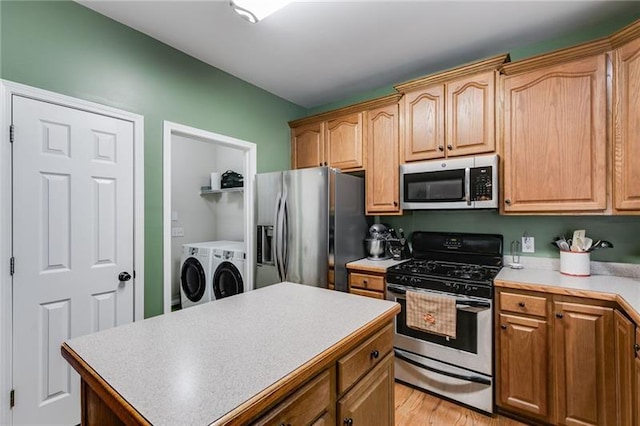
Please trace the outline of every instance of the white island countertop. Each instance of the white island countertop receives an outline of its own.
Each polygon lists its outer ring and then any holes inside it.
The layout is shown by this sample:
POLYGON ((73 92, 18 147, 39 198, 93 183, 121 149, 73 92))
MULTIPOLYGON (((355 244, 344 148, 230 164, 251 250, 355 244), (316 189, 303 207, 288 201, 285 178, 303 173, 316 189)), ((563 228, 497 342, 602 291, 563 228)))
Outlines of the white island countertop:
POLYGON ((265 389, 277 389, 286 377, 309 368, 325 354, 375 321, 389 321, 399 310, 396 303, 291 283, 281 283, 250 292, 67 341, 66 346, 81 359, 145 419, 153 425, 208 425, 241 405, 254 402, 265 389))
POLYGON ((595 298, 616 301, 623 305, 629 313, 636 321, 640 322, 640 279, 605 275, 593 275, 586 277, 580 277, 565 275, 553 270, 527 268, 521 269, 513 269, 505 267, 498 274, 495 279, 495 286, 517 288, 526 290, 541 291, 556 294, 595 298))

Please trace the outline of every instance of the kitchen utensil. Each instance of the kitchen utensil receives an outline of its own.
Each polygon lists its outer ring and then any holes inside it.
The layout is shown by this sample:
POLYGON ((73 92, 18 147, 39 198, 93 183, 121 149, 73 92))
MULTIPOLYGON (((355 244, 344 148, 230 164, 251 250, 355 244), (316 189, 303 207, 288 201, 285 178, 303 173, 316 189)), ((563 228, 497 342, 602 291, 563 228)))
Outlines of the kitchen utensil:
POLYGON ((599 240, 595 242, 597 243, 592 244, 592 245, 589 251, 591 252, 602 248, 612 248, 614 247, 612 243, 608 241, 604 240, 599 240))
POLYGON ((560 249, 560 250, 565 251, 570 251, 570 247, 566 240, 562 239, 559 239, 553 242, 552 243, 552 244, 560 249))
POLYGON ((570 245, 571 251, 581 251, 578 246, 578 244, 580 244, 581 239, 585 237, 587 231, 583 230, 575 230, 573 233, 572 241, 573 241, 570 245))
POLYGON ((586 236, 583 240, 583 251, 588 252, 590 249, 592 245, 593 241, 591 238, 587 237, 586 236))

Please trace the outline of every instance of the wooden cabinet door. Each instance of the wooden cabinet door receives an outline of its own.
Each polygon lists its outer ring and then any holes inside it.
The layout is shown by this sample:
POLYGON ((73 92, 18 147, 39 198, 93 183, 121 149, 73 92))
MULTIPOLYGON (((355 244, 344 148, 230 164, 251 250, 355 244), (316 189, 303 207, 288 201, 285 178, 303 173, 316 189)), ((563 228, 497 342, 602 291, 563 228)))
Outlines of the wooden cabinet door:
POLYGON ((606 193, 606 162, 607 145, 606 122, 606 55, 603 54, 504 78, 504 212, 593 212, 605 210, 607 206, 606 193))
POLYGON ((324 142, 324 122, 317 122, 297 127, 292 129, 292 168, 295 169, 314 167, 325 165, 324 142))
POLYGON ((615 71, 614 112, 615 136, 614 159, 614 205, 615 209, 627 214, 631 211, 640 212, 640 105, 639 101, 640 97, 640 38, 616 50, 614 66, 615 71))
POLYGON ((499 327, 497 332, 499 364, 498 397, 498 405, 503 408, 518 412, 523 412, 529 416, 534 416, 540 420, 547 421, 549 413, 548 400, 549 379, 548 344, 548 321, 506 314, 499 314, 499 327))
POLYGON ((634 358, 635 329, 634 324, 621 313, 617 309, 614 313, 615 358, 616 366, 617 415, 619 425, 631 425, 633 421, 633 396, 634 358))
POLYGON ((368 111, 367 127, 368 131, 367 141, 368 151, 365 179, 366 205, 366 211, 367 215, 382 214, 400 214, 399 199, 399 104, 393 104, 368 111))
POLYGON ((490 71, 454 81, 446 85, 447 122, 446 127, 447 157, 482 153, 495 151, 495 71, 490 71))
POLYGON ((346 171, 351 171, 362 170, 364 165, 363 148, 363 112, 349 114, 327 122, 326 133, 325 141, 327 148, 327 157, 329 166, 346 171))
POLYGON ((615 386, 615 355, 611 349, 614 345, 613 320, 613 312, 611 308, 562 302, 553 302, 555 359, 556 403, 558 418, 554 423, 565 425, 616 425, 615 386))
POLYGON ((361 425, 394 426, 394 385, 393 354, 391 353, 351 389, 338 403, 338 424, 351 425, 361 425))
POLYGON ((403 98, 404 110, 404 140, 402 148, 404 162, 441 158, 445 156, 445 110, 444 85, 437 85, 429 88, 407 93, 403 98))

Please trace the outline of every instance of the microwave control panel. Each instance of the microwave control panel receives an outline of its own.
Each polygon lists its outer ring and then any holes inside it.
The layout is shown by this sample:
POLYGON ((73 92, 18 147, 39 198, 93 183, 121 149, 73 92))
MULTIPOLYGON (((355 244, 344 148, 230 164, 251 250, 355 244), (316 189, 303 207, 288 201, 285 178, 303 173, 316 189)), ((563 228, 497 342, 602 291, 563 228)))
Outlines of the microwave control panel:
POLYGON ((471 201, 488 201, 492 200, 493 189, 492 174, 492 169, 491 165, 486 167, 472 168, 470 171, 470 181, 471 187, 470 189, 471 201))

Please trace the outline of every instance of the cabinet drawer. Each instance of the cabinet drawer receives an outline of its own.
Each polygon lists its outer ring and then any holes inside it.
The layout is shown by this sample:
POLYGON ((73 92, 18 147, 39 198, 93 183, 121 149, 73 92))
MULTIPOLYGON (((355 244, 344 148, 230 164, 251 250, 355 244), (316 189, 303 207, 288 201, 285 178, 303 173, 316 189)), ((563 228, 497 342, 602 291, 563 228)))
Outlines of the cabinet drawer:
POLYGON ((331 394, 332 384, 331 375, 334 370, 330 369, 322 373, 305 385, 299 390, 279 404, 267 414, 254 423, 254 425, 272 425, 277 424, 308 425, 328 410, 331 404, 331 394))
POLYGON ((543 297, 539 297, 514 293, 502 292, 500 294, 500 311, 506 311, 534 315, 544 317, 546 316, 546 311, 547 299, 543 297))
POLYGON ((364 290, 356 288, 351 288, 350 293, 363 296, 375 298, 380 299, 385 299, 385 296, 383 292, 375 291, 364 290))
POLYGON ((364 274, 356 273, 349 273, 349 283, 351 287, 354 287, 368 290, 384 292, 385 288, 385 281, 384 276, 380 276, 364 274))
POLYGON ((337 364, 338 368, 338 393, 341 394, 350 387, 383 359, 387 353, 391 352, 393 345, 393 324, 390 324, 368 339, 352 351, 339 360, 337 364))

